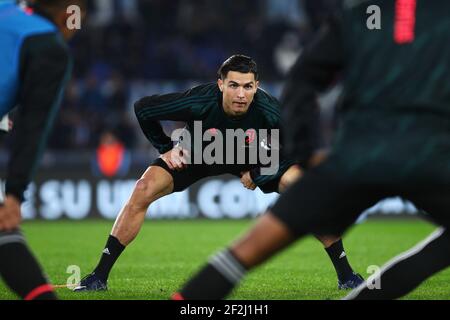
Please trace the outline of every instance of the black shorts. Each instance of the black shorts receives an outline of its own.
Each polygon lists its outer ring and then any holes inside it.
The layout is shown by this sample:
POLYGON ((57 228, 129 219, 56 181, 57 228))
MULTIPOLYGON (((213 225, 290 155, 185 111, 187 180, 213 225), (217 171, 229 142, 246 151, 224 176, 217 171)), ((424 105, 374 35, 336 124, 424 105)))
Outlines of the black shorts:
MULTIPOLYGON (((240 178, 240 172, 251 170, 254 167, 247 165, 219 165, 193 164, 189 165, 184 169, 179 171, 170 169, 167 165, 161 158, 157 158, 151 165, 161 167, 172 175, 174 186, 173 192, 178 192, 184 190, 196 182, 204 178, 226 174, 231 174, 240 178)), ((281 161, 279 169, 277 173, 271 176, 268 176, 264 183, 257 186, 262 192, 267 193, 278 192, 279 183, 282 176, 295 162, 291 161, 281 161)))
POLYGON ((436 183, 436 179, 431 178, 428 182, 416 180, 412 177, 397 183, 390 181, 384 184, 378 176, 369 177, 362 175, 362 179, 357 176, 350 176, 342 170, 334 159, 330 158, 321 165, 306 172, 302 178, 281 195, 270 211, 285 223, 295 236, 299 237, 307 234, 330 235, 342 235, 357 219, 362 212, 374 205, 379 201, 388 197, 399 196, 410 201, 430 220, 440 225, 450 229, 450 183, 436 183))

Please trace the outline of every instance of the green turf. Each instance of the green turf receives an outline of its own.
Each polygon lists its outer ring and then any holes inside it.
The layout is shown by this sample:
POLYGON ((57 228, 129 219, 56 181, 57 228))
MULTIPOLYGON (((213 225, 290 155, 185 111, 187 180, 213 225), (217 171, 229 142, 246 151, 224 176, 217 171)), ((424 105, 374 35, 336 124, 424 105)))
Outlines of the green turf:
MULTIPOLYGON (((137 239, 122 255, 111 274, 109 282, 109 290, 105 293, 74 293, 67 289, 58 289, 59 296, 64 299, 167 299, 206 259, 211 253, 223 247, 251 225, 252 221, 197 221, 149 221, 145 223, 137 239)), ((251 273, 230 298, 235 299, 339 299, 345 294, 336 290, 336 276, 325 252, 316 240, 309 238, 298 243, 262 267, 251 273)), ((89 273, 95 265, 102 250, 112 223, 107 221, 90 221, 76 222, 66 221, 64 222, 27 222, 23 226, 28 241, 54 284, 64 284, 70 275, 65 271, 69 265, 79 265, 83 274, 89 273)), ((363 276, 367 277, 366 269, 370 265, 381 265, 394 255, 407 249, 429 234, 433 230, 432 226, 417 220, 384 220, 380 221, 370 221, 351 230, 344 239, 350 262, 363 276)), ((406 298, 411 299, 450 299, 450 269, 431 278, 406 298)), ((15 299, 0 281, 0 299, 15 299)))

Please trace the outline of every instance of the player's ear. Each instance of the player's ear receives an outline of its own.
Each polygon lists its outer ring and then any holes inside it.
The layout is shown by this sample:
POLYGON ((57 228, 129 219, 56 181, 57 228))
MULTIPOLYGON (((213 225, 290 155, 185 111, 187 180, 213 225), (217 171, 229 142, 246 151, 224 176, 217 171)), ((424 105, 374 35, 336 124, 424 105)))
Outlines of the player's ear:
POLYGON ((219 88, 221 92, 223 92, 223 88, 224 84, 223 80, 219 78, 217 83, 219 88))

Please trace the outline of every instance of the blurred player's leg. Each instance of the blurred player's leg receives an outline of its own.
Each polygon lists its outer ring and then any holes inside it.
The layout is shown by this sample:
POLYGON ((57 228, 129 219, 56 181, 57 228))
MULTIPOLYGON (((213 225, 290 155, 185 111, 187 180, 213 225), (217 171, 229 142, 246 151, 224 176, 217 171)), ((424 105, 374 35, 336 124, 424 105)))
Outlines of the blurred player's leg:
POLYGON ((344 299, 349 300, 371 300, 380 299, 384 300, 400 298, 419 286, 421 283, 434 274, 450 266, 450 233, 441 228, 436 231, 426 239, 408 251, 401 254, 393 259, 384 266, 379 274, 371 281, 373 285, 371 286, 364 284, 353 291, 344 299), (378 288, 373 284, 379 284, 378 288))
MULTIPOLYGON (((329 235, 323 236, 315 235, 316 238, 323 244, 324 248, 332 262, 338 278, 338 289, 352 289, 357 287, 364 281, 362 277, 354 271, 349 262, 344 247, 343 242, 340 236, 335 236, 329 235)), ((303 174, 303 172, 298 165, 293 165, 281 176, 278 188, 280 193, 284 192, 287 188, 300 179, 303 174)), ((321 153, 316 156, 314 166, 316 166, 325 159, 324 153, 321 153)))
POLYGON ((261 217, 250 231, 228 250, 213 257, 205 267, 183 287, 179 293, 174 294, 173 299, 221 299, 227 296, 239 282, 247 270, 254 268, 285 248, 295 240, 309 233, 322 234, 342 234, 356 219, 363 210, 373 205, 382 197, 372 190, 367 189, 358 184, 349 182, 347 178, 334 173, 330 168, 322 168, 322 170, 313 170, 306 173, 305 177, 282 194, 270 213, 261 217))
POLYGON ((26 245, 25 239, 19 231, 11 232, 0 232, 0 274, 8 286, 22 298, 26 300, 48 300, 57 299, 52 287, 44 276, 38 263, 26 245))
POLYGON ((450 189, 447 184, 435 186, 430 186, 426 184, 417 184, 420 188, 414 188, 412 192, 405 192, 404 197, 410 199, 417 207, 426 212, 428 217, 434 220, 438 224, 446 227, 437 230, 426 239, 408 251, 400 255, 393 259, 383 267, 381 273, 376 280, 380 287, 379 291, 374 289, 370 290, 364 286, 358 288, 347 297, 347 299, 394 299, 402 297, 411 291, 432 275, 450 266, 450 233, 448 228, 450 224, 449 212, 450 208, 450 189))
POLYGON ((177 300, 184 299, 194 300, 201 299, 221 299, 228 295, 231 291, 239 282, 248 270, 264 261, 270 257, 276 252, 287 246, 295 239, 286 226, 277 218, 270 213, 266 213, 258 220, 256 224, 248 233, 229 249, 219 253, 211 258, 209 262, 199 273, 186 284, 180 292, 173 295, 173 299, 177 300))
POLYGON ((99 262, 93 273, 83 279, 75 291, 92 290, 103 290, 107 289, 107 280, 110 272, 114 264, 126 246, 132 242, 139 232, 150 204, 160 198, 171 193, 173 189, 173 177, 164 169, 157 166, 150 166, 136 183, 135 187, 131 196, 118 215, 99 262))

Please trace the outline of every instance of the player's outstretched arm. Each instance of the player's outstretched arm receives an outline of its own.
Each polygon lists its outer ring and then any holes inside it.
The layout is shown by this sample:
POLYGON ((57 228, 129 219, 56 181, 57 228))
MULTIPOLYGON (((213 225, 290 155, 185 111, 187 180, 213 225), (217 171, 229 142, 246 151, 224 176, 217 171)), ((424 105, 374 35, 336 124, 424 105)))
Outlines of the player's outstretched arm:
POLYGON ((158 151, 161 155, 172 149, 173 145, 172 139, 165 134, 159 121, 165 120, 172 121, 182 121, 186 122, 197 117, 197 112, 193 110, 194 106, 206 103, 216 97, 211 93, 203 88, 207 86, 199 86, 182 93, 173 93, 161 95, 154 95, 145 97, 135 102, 134 106, 135 114, 144 133, 147 138, 158 151))

